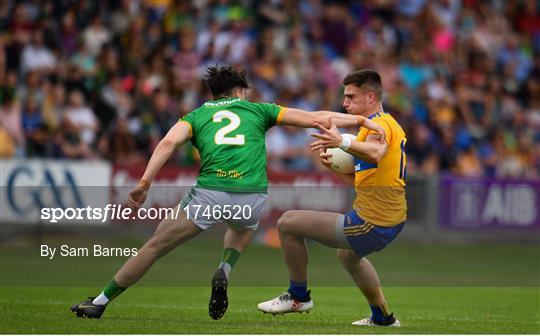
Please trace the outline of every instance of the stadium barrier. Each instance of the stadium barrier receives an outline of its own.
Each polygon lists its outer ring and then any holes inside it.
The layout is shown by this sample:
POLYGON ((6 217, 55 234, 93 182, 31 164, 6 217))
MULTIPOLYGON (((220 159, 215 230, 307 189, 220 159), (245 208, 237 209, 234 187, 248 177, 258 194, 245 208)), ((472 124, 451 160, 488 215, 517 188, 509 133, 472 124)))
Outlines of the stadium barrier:
MULTIPOLYGON (((408 218, 406 229, 402 234, 403 238, 427 241, 462 241, 483 239, 518 240, 537 239, 538 235, 529 233, 540 231, 540 182, 500 180, 486 178, 466 179, 449 176, 431 177, 408 176, 407 182, 408 218)), ((1 160, 1 223, 46 225, 53 227, 59 224, 40 218, 40 209, 45 207, 58 208, 76 207, 83 208, 88 206, 105 208, 107 203, 125 205, 128 192, 136 184, 145 169, 144 165, 125 165, 99 161, 33 160, 1 160)), ((275 223, 282 213, 290 209, 307 209, 325 211, 344 212, 350 209, 354 195, 353 189, 345 185, 331 173, 323 172, 298 173, 269 170, 270 196, 261 224, 259 240, 270 245, 278 245, 275 223)), ((158 174, 149 193, 145 207, 150 208, 174 208, 195 183, 198 172, 196 168, 181 168, 166 165, 158 174)), ((131 220, 102 221, 102 220, 74 220, 63 222, 77 225, 114 224, 107 227, 122 228, 146 227, 145 231, 154 227, 158 219, 135 222, 131 220)))

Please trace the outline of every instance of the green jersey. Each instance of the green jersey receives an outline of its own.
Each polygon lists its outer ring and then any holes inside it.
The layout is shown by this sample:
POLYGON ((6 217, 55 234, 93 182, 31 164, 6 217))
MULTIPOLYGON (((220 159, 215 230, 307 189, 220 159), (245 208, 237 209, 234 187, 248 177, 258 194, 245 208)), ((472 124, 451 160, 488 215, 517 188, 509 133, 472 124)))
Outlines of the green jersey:
POLYGON ((180 120, 191 125, 192 144, 199 150, 201 158, 201 165, 197 182, 197 186, 210 189, 231 192, 266 193, 267 187, 265 133, 273 126, 281 122, 283 108, 274 104, 254 103, 236 98, 229 98, 213 101, 209 101, 185 116, 180 120))

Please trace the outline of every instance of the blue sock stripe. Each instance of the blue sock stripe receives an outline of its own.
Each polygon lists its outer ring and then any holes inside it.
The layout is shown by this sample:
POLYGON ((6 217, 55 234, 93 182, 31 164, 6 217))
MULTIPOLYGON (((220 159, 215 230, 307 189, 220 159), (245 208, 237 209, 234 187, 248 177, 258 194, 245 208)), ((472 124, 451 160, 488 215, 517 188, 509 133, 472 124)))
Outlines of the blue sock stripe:
POLYGON ((301 287, 299 288, 303 287, 307 288, 307 281, 300 281, 298 282, 291 279, 290 282, 290 287, 301 287))
POLYGON ((372 313, 372 319, 375 321, 385 321, 386 319, 386 315, 385 315, 380 307, 372 305, 370 305, 370 306, 372 313))
POLYGON ((308 295, 307 290, 307 281, 302 281, 298 282, 291 279, 290 282, 290 286, 288 290, 289 294, 290 293, 295 297, 299 299, 303 299, 304 298, 308 295))

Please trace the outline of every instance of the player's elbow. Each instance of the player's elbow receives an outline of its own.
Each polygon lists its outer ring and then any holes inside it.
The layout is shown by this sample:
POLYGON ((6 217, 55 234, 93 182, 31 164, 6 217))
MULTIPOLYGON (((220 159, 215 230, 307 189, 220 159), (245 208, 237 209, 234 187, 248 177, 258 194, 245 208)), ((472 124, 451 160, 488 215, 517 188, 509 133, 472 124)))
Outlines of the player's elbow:
POLYGON ((373 162, 379 164, 386 152, 386 146, 377 146, 371 151, 370 152, 370 156, 373 162))
POLYGON ((376 152, 372 153, 371 157, 374 163, 380 163, 381 160, 383 155, 384 154, 379 151, 374 151, 376 152))
POLYGON ((363 159, 368 162, 377 164, 381 161, 382 157, 381 153, 376 150, 371 150, 365 154, 366 159, 363 159))
POLYGON ((172 139, 164 138, 161 142, 164 147, 172 147, 176 146, 175 140, 174 142, 172 139))
POLYGON ((166 137, 159 142, 158 147, 158 148, 167 151, 173 151, 177 144, 175 141, 166 137))

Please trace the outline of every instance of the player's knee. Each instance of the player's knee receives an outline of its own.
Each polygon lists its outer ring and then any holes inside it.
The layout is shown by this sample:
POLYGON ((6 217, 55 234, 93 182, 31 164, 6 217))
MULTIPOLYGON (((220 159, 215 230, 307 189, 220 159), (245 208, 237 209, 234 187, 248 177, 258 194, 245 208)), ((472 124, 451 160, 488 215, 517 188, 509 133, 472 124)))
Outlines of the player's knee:
POLYGON ((297 212, 293 210, 289 210, 282 214, 282 216, 278 219, 277 224, 278 231, 281 233, 287 233, 291 231, 291 227, 294 223, 297 216, 297 212))
POLYGON ((338 249, 337 252, 337 257, 345 268, 351 268, 357 266, 359 262, 359 259, 353 251, 349 250, 342 249, 338 249))

